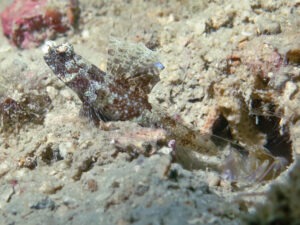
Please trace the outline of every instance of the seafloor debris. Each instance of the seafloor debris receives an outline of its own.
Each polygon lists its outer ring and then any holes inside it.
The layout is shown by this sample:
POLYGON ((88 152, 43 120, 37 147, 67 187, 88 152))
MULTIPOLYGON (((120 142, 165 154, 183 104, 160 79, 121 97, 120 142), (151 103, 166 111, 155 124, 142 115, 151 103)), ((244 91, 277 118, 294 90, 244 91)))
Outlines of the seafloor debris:
POLYGON ((37 166, 37 157, 25 156, 27 157, 20 158, 18 161, 18 166, 22 168, 27 168, 32 170, 36 168, 37 166))
POLYGON ((121 130, 117 130, 116 133, 112 133, 109 135, 113 137, 111 143, 115 146, 116 150, 112 157, 118 156, 116 155, 121 152, 125 152, 129 154, 129 160, 136 158, 140 155, 149 156, 155 153, 161 147, 166 144, 166 140, 167 136, 166 131, 162 129, 149 128, 141 127, 133 127, 133 130, 128 131, 128 130, 122 132, 121 130))
POLYGON ((42 199, 36 203, 31 205, 30 206, 31 209, 35 209, 37 210, 44 209, 49 208, 47 209, 54 210, 56 207, 55 202, 51 199, 47 197, 43 199, 42 199))
POLYGON ((159 61, 155 53, 140 44, 134 44, 113 40, 110 44, 108 52, 109 56, 107 67, 108 69, 107 74, 88 62, 74 52, 72 45, 68 44, 64 44, 59 46, 49 46, 48 52, 44 57, 45 61, 59 79, 60 79, 75 92, 83 103, 83 113, 96 121, 102 120, 106 121, 111 120, 126 120, 138 117, 146 110, 150 110, 151 106, 148 101, 148 95, 153 87, 159 80, 159 71, 164 67, 159 61))
POLYGON ((300 63, 300 48, 296 49, 291 49, 286 53, 285 60, 286 63, 299 65, 300 63))
POLYGON ((1 14, 2 26, 4 34, 8 37, 13 44, 20 48, 28 48, 38 46, 46 39, 53 39, 58 33, 64 33, 73 27, 77 26, 80 12, 79 5, 77 0, 70 0, 66 1, 58 0, 53 1, 47 0, 14 0, 14 2, 4 10, 1 14))
POLYGON ((47 112, 51 107, 51 101, 48 95, 44 94, 38 94, 28 93, 21 96, 20 100, 17 101, 9 97, 3 100, 0 104, 0 131, 7 133, 18 132, 23 125, 28 122, 39 124, 43 123, 45 116, 47 112))

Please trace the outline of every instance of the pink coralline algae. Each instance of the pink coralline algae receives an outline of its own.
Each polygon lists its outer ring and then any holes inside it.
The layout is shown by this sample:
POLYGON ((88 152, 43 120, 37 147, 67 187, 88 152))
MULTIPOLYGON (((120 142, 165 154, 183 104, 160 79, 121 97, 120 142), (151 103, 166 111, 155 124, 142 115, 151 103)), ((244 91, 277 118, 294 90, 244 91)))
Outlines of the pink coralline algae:
POLYGON ((58 34, 64 33, 73 27, 76 26, 78 21, 80 12, 77 0, 72 0, 64 1, 58 0, 54 1, 44 0, 14 0, 12 4, 5 9, 1 14, 2 27, 5 36, 10 40, 12 44, 20 48, 29 48, 39 46, 45 39, 53 39, 58 34))

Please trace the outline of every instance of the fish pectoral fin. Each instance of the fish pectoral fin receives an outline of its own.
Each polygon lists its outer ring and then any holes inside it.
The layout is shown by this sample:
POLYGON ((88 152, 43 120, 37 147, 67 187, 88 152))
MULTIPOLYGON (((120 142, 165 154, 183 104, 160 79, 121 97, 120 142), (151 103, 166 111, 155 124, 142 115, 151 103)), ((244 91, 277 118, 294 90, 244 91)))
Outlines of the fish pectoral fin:
POLYGON ((97 109, 89 104, 88 103, 84 103, 80 111, 80 116, 86 117, 92 122, 96 125, 99 125, 99 122, 101 121, 105 122, 110 121, 112 120, 100 109, 101 108, 97 109))

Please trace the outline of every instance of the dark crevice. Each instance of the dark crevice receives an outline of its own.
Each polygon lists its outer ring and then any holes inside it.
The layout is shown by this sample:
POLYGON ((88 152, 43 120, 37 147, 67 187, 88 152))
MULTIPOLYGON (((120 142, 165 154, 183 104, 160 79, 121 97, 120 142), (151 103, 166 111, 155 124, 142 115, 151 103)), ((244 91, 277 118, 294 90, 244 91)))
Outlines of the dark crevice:
POLYGON ((191 103, 201 102, 203 100, 203 96, 202 98, 198 98, 188 99, 187 101, 191 103))
POLYGON ((260 109, 267 106, 268 112, 266 116, 261 113, 261 115, 254 113, 251 115, 256 122, 256 125, 259 130, 260 131, 266 134, 267 138, 267 142, 264 147, 269 150, 271 154, 277 157, 278 156, 286 158, 290 163, 292 160, 292 143, 290 139, 290 134, 288 126, 281 127, 280 124, 281 119, 276 113, 276 106, 271 103, 265 103, 258 99, 252 100, 252 106, 251 106, 254 111, 259 111, 256 109, 260 109))
POLYGON ((58 148, 57 148, 51 144, 48 144, 44 150, 41 154, 41 158, 43 162, 44 162, 48 165, 50 165, 55 162, 62 160, 63 160, 63 158, 60 154, 58 148))
POLYGON ((267 142, 264 147, 268 149, 274 156, 280 156, 286 158, 290 163, 292 160, 292 143, 290 139, 290 134, 288 128, 286 127, 283 128, 283 133, 280 133, 281 129, 279 123, 280 125, 280 118, 267 116, 268 117, 262 116, 257 116, 256 121, 257 121, 257 125, 258 129, 267 135, 267 142))
POLYGON ((218 119, 214 122, 212 129, 212 135, 211 139, 214 143, 216 145, 221 147, 225 147, 229 142, 231 146, 232 147, 236 150, 243 155, 248 155, 248 153, 245 148, 240 145, 234 140, 232 135, 230 129, 228 122, 225 117, 221 114, 218 119))
POLYGON ((228 122, 224 116, 222 115, 220 115, 218 119, 214 122, 212 129, 213 136, 211 138, 213 142, 217 145, 224 145, 228 144, 223 142, 226 142, 224 141, 225 139, 230 140, 232 140, 232 136, 230 131, 228 122))
MULTIPOLYGON (((265 103, 258 99, 252 101, 252 108, 250 116, 255 124, 258 130, 266 135, 266 144, 263 146, 275 157, 283 157, 291 163, 292 161, 292 142, 290 138, 290 134, 288 126, 281 127, 280 124, 281 118, 275 113, 276 109, 275 105, 271 103, 265 103), (262 112, 259 114, 253 112, 257 112, 264 107, 267 108, 267 113, 262 112)), ((212 134, 211 140, 218 146, 225 147, 229 142, 236 150, 244 155, 248 152, 235 141, 231 133, 230 128, 228 122, 224 116, 220 115, 213 125, 212 130, 212 134)))

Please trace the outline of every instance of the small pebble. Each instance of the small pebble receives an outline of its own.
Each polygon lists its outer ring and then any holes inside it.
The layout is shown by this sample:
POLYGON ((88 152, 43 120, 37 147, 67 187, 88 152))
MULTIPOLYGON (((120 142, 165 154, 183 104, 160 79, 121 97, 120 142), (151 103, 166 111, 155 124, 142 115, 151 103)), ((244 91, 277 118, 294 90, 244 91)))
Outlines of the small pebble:
POLYGON ((220 180, 221 182, 220 177, 218 174, 214 173, 210 173, 209 175, 208 173, 207 182, 210 188, 211 187, 220 186, 220 180))
POLYGON ((51 210, 54 210, 55 208, 55 202, 49 198, 47 198, 49 197, 45 198, 34 204, 29 207, 32 209, 38 209, 36 210, 43 209, 47 209, 47 208, 51 210))
POLYGON ((160 153, 167 155, 172 154, 170 153, 174 150, 173 149, 168 147, 164 147, 160 149, 159 152, 160 153))
POLYGON ((55 184, 51 182, 52 183, 48 182, 43 182, 39 189, 42 193, 47 194, 53 194, 57 192, 58 190, 62 189, 63 186, 60 184, 55 184))
POLYGON ((65 158, 69 155, 74 153, 76 149, 73 143, 71 142, 63 142, 59 144, 59 152, 62 157, 65 158))
POLYGON ((96 192, 98 189, 98 185, 96 180, 94 179, 89 179, 87 180, 83 183, 83 187, 84 189, 89 191, 92 192, 96 192))
POLYGON ((269 35, 273 34, 277 34, 281 33, 281 27, 279 22, 270 20, 265 18, 259 17, 256 22, 256 23, 258 26, 257 34, 265 34, 269 35))
POLYGON ((83 39, 87 39, 86 40, 90 38, 90 34, 89 30, 83 30, 81 34, 83 39))
POLYGON ((55 99, 55 98, 58 94, 57 88, 56 90, 53 86, 47 86, 46 90, 51 100, 55 99))

